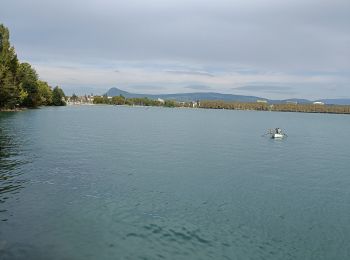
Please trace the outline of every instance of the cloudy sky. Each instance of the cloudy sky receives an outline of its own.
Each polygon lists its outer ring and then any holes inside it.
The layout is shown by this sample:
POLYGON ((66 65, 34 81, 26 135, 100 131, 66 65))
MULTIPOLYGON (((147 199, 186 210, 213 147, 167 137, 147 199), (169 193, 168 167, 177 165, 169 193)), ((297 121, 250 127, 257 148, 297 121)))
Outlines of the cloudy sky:
POLYGON ((101 94, 111 87, 117 87, 131 92, 152 93, 196 92, 200 91, 256 95, 270 98, 350 98, 350 0, 344 0, 191 0, 25 0, 1 0, 0 9, 0 23, 4 23, 10 30, 12 43, 15 47, 20 59, 34 65, 42 80, 48 81, 52 85, 61 85, 68 94, 90 92, 101 94))

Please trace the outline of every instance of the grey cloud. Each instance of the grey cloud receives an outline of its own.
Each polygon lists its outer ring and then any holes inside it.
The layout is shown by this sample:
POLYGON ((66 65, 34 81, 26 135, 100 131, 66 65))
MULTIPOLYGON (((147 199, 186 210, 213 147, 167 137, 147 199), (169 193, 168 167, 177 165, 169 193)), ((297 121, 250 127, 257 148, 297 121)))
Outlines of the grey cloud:
POLYGON ((235 88, 232 88, 232 90, 236 90, 250 92, 259 93, 263 93, 282 94, 296 94, 297 92, 293 90, 293 88, 289 86, 279 86, 255 85, 246 85, 248 86, 243 86, 235 88))
MULTIPOLYGON (((204 0, 178 0, 166 1, 156 0, 142 1, 132 0, 128 1, 120 0, 63 0, 59 1, 37 0, 26 1, 18 0, 2 0, 0 11, 1 22, 10 28, 12 42, 15 46, 20 59, 32 62, 63 62, 84 64, 93 63, 102 67, 105 63, 117 61, 152 63, 153 61, 178 62, 185 64, 200 64, 206 67, 216 64, 225 69, 235 63, 247 68, 247 75, 256 71, 270 71, 288 73, 296 71, 304 73, 315 71, 329 71, 342 72, 349 83, 350 79, 350 14, 350 0, 293 0, 239 1, 223 0, 214 1, 204 0)), ((214 76, 211 72, 191 71, 176 69, 172 73, 208 76, 214 76)), ((322 93, 324 85, 314 90, 322 93)), ((298 91, 303 94, 303 88, 299 87, 298 91)))
POLYGON ((214 88, 204 85, 189 85, 187 86, 184 87, 188 89, 199 90, 211 90, 214 88))
POLYGON ((74 93, 78 95, 93 94, 98 95, 102 95, 104 90, 98 87, 94 87, 82 85, 76 84, 71 84, 63 87, 63 89, 66 95, 71 95, 74 93))
POLYGON ((129 85, 128 88, 136 90, 162 90, 163 88, 162 86, 152 85, 129 85))
POLYGON ((165 70, 165 72, 174 74, 189 75, 194 75, 205 76, 214 77, 214 75, 208 72, 204 71, 198 71, 182 70, 165 70))
POLYGON ((350 1, 337 0, 333 1, 312 0, 308 1, 254 1, 248 4, 244 1, 194 1, 129 1, 88 1, 78 0, 73 2, 68 0, 56 1, 36 0, 30 1, 6 0, 2 4, 0 15, 11 28, 15 38, 25 50, 25 55, 30 55, 30 49, 48 56, 55 52, 58 57, 77 59, 91 58, 114 59, 187 59, 205 62, 237 62, 254 64, 271 68, 326 68, 350 66, 350 38, 348 31, 350 20, 348 13, 350 9, 350 1))

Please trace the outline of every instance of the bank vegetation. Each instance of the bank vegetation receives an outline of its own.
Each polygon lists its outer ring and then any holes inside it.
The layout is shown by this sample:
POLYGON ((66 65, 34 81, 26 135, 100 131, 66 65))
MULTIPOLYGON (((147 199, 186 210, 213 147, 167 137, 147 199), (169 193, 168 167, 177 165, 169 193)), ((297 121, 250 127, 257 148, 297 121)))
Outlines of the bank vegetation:
POLYGON ((270 111, 289 112, 319 113, 345 114, 350 114, 350 105, 332 105, 310 104, 281 104, 255 103, 229 102, 225 101, 213 101, 205 100, 200 102, 200 108, 215 109, 220 109, 243 110, 270 111))
POLYGON ((34 108, 40 106, 48 106, 52 105, 59 106, 65 105, 65 95, 62 89, 57 86, 53 88, 46 82, 40 80, 38 75, 34 68, 28 63, 21 63, 18 59, 14 47, 10 45, 9 34, 9 30, 4 25, 0 24, 0 111, 17 110, 24 108, 34 108))

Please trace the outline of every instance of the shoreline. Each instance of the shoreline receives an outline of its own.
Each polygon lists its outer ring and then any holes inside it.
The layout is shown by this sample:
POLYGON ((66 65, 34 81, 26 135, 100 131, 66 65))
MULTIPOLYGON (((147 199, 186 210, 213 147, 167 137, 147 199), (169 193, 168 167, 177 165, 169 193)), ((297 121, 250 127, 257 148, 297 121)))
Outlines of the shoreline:
POLYGON ((0 108, 0 112, 21 112, 26 110, 29 108, 17 108, 11 109, 5 108, 7 109, 3 108, 0 108))
MULTIPOLYGON (((248 111, 269 112, 282 112, 297 113, 318 114, 335 114, 346 115, 350 115, 350 106, 324 105, 323 109, 324 108, 329 108, 347 107, 349 110, 349 112, 327 111, 301 111, 290 109, 262 109, 256 108, 258 109, 250 108, 239 108, 211 107, 206 107, 198 106, 200 107, 178 106, 172 107, 160 106, 130 105, 122 104, 124 105, 104 104, 93 104, 93 106, 109 106, 124 107, 128 107, 145 108, 156 107, 161 108, 159 107, 166 108, 172 108, 185 109, 183 108, 192 109, 202 109, 223 110, 248 111)), ((77 105, 73 105, 76 106, 85 106, 81 104, 77 105)), ((244 103, 247 104, 256 104, 254 103, 244 103)))
POLYGON ((203 108, 197 108, 200 109, 222 110, 239 111, 248 111, 267 112, 272 112, 291 113, 296 113, 315 114, 329 114, 346 115, 350 115, 350 113, 344 112, 343 113, 339 112, 326 112, 308 111, 304 111, 280 110, 267 110, 249 109, 236 109, 218 108, 207 108, 201 107, 203 108))
MULTIPOLYGON (((294 110, 290 108, 286 109, 281 109, 275 108, 271 109, 258 107, 259 108, 246 108, 238 107, 232 108, 228 107, 216 107, 204 106, 206 107, 201 106, 197 107, 179 106, 172 107, 162 106, 158 106, 130 105, 122 104, 124 105, 102 104, 93 104, 68 104, 67 107, 72 107, 72 106, 76 107, 83 106, 105 106, 128 107, 134 107, 145 108, 154 107, 173 108, 177 108, 200 109, 225 110, 248 111, 272 112, 282 112, 297 113, 320 114, 333 114, 346 115, 350 115, 350 106, 326 105, 319 107, 314 107, 318 109, 307 111, 298 109, 298 105, 296 105, 294 110), (348 111, 332 111, 332 107, 333 109, 342 108, 347 108, 348 111)), ((8 109, 0 108, 0 112, 22 112, 29 109, 37 109, 41 107, 35 108, 27 108, 23 107, 21 108, 8 109)), ((241 103, 244 104, 256 104, 254 103, 241 103)), ((304 105, 299 105, 302 106, 304 105)))

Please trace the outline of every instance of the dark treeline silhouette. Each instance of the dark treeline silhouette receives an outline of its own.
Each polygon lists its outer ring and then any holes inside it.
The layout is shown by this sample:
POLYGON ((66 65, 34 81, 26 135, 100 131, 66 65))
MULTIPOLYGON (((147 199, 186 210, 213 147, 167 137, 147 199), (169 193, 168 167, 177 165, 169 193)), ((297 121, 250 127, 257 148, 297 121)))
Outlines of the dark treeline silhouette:
POLYGON ((33 107, 53 105, 57 106, 66 105, 64 100, 65 96, 63 90, 57 86, 53 89, 47 84, 49 83, 40 80, 34 68, 28 63, 21 63, 18 59, 14 47, 10 45, 9 34, 9 30, 4 25, 0 24, 0 110, 9 109, 14 109, 22 107, 33 107))
POLYGON ((153 106, 159 106, 172 107, 176 107, 180 106, 179 103, 173 100, 168 100, 162 101, 150 99, 146 97, 140 98, 126 98, 122 95, 109 98, 105 95, 100 97, 98 96, 94 97, 94 104, 100 104, 121 105, 126 105, 153 106))
POLYGON ((318 113, 350 114, 350 106, 346 105, 332 105, 310 104, 272 104, 260 102, 233 102, 217 100, 205 100, 193 102, 179 102, 172 100, 168 100, 162 101, 150 99, 146 97, 142 98, 126 98, 122 95, 109 98, 106 96, 94 97, 94 104, 124 105, 156 106, 175 107, 191 107, 209 109, 219 109, 242 110, 268 111, 291 112, 318 113))
POLYGON ((350 106, 340 105, 331 105, 309 104, 281 104, 255 103, 244 103, 236 102, 214 101, 200 101, 200 108, 217 109, 247 110, 268 111, 293 112, 318 113, 323 113, 346 114, 350 114, 350 106))

